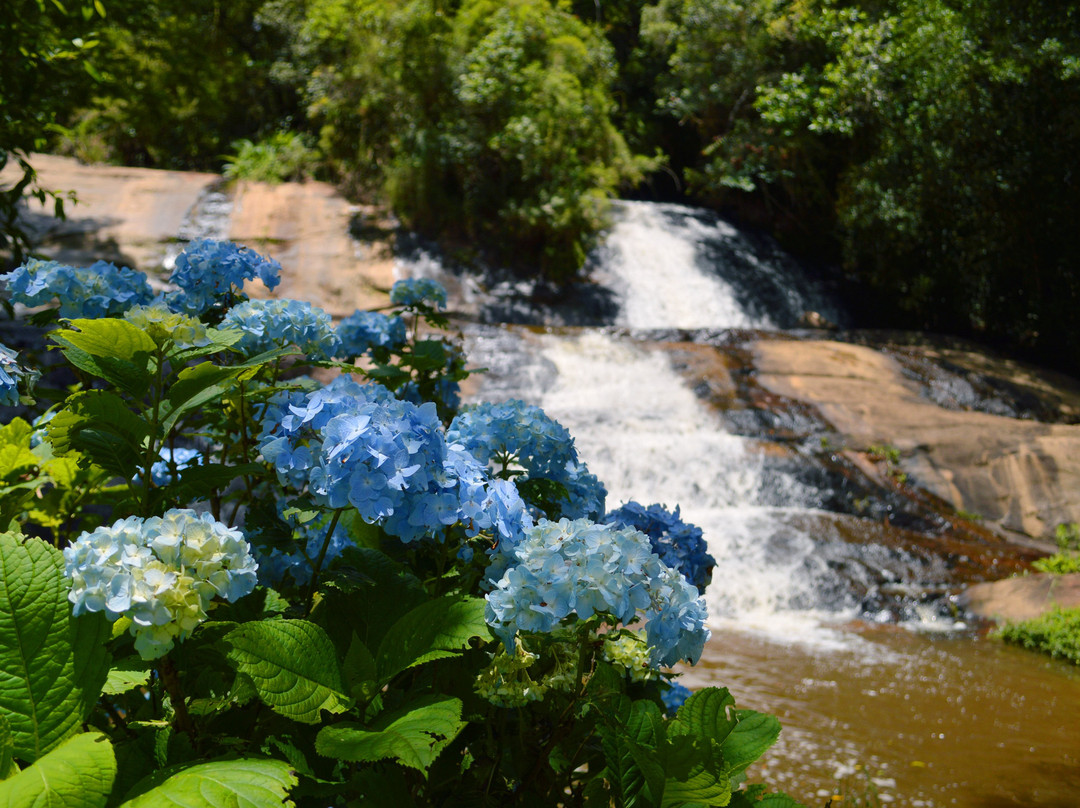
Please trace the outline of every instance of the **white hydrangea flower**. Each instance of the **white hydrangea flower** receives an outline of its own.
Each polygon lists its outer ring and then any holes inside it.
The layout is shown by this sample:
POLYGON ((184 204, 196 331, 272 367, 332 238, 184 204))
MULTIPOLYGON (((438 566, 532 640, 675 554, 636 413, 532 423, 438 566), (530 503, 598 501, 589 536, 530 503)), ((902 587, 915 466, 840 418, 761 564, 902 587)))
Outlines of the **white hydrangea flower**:
POLYGON ((232 602, 254 590, 257 565, 241 532, 215 520, 212 516, 187 509, 175 509, 145 520, 133 516, 82 535, 64 551, 66 572, 73 582, 69 596, 75 615, 103 610, 111 622, 122 616, 129 618, 136 649, 144 660, 161 657, 205 619, 212 600, 216 596, 232 602))

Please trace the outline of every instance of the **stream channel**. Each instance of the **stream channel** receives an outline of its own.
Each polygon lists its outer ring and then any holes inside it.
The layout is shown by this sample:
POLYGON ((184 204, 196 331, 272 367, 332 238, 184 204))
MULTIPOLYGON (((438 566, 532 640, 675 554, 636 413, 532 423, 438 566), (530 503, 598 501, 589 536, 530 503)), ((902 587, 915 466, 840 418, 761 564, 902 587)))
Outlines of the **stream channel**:
POLYGON ((472 367, 486 368, 469 391, 473 400, 521 399, 540 406, 570 430, 583 461, 607 484, 609 509, 630 499, 681 507, 683 518, 700 526, 718 563, 707 596, 713 635, 698 666, 686 670, 682 681, 692 687, 727 686, 740 706, 777 714, 784 726, 780 741, 748 774, 813 806, 828 805, 833 794, 848 795, 840 805, 952 806, 1080 806, 1080 673, 1074 667, 1002 644, 968 622, 951 598, 967 581, 1007 574, 972 537, 950 536, 939 520, 828 461, 812 417, 798 412, 768 413, 736 401, 720 407, 709 395, 707 373, 688 378, 699 347, 722 348, 736 366, 744 343, 761 330, 799 336, 803 322, 843 324, 843 315, 770 241, 745 234, 707 212, 674 205, 626 201, 618 205, 609 239, 593 256, 592 282, 561 298, 513 281, 481 280, 445 269, 433 255, 416 246, 398 265, 400 275, 437 277, 450 288, 472 367))

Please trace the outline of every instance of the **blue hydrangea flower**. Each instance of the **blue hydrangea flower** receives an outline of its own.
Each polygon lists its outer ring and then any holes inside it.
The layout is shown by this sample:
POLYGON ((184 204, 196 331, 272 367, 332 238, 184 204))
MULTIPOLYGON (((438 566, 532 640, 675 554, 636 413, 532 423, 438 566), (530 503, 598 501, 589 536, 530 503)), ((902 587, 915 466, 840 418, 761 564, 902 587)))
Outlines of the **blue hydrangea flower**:
POLYGON ((458 447, 449 446, 433 404, 419 406, 399 400, 379 385, 357 383, 341 376, 322 389, 311 393, 286 393, 272 399, 264 417, 260 449, 265 459, 273 464, 281 483, 297 489, 305 487, 319 505, 334 509, 352 505, 368 523, 380 523, 387 532, 407 542, 442 534, 444 528, 461 522, 470 537, 489 529, 503 542, 514 543, 522 532, 521 520, 528 517, 515 489, 491 482, 484 467, 458 447))
POLYGON ((12 300, 28 306, 41 306, 58 299, 60 316, 66 318, 100 318, 120 315, 130 307, 150 302, 154 296, 144 273, 127 268, 118 268, 110 263, 99 261, 88 267, 71 267, 58 262, 31 259, 27 263, 0 277, 6 283, 12 300))
POLYGON ((681 520, 678 506, 673 513, 661 505, 655 504, 645 507, 633 500, 606 515, 604 522, 621 527, 633 527, 649 536, 653 551, 669 566, 678 569, 702 594, 710 581, 716 561, 707 551, 707 546, 700 528, 681 520))
POLYGON ((32 381, 38 374, 34 371, 28 371, 17 362, 17 352, 0 343, 0 405, 14 406, 19 404, 20 396, 18 387, 20 380, 27 378, 32 381))
POLYGON ((578 458, 573 439, 565 428, 538 408, 518 400, 512 400, 501 403, 484 403, 468 408, 454 419, 448 430, 448 438, 461 444, 478 459, 489 464, 498 472, 522 470, 524 479, 544 478, 566 487, 567 497, 561 504, 561 516, 574 519, 581 518, 598 519, 604 512, 606 489, 578 458))
POLYGON ((103 611, 111 622, 122 616, 130 618, 136 648, 143 660, 161 657, 205 620, 214 598, 219 597, 231 603, 251 592, 256 584, 257 566, 242 534, 207 515, 184 509, 174 509, 157 518, 130 517, 90 532, 85 532, 64 551, 66 575, 71 579, 70 599, 74 615, 103 611))
POLYGON ((171 467, 174 463, 177 472, 202 463, 202 453, 196 449, 181 447, 173 449, 162 447, 158 455, 162 458, 151 466, 151 479, 156 486, 165 486, 173 482, 171 467))
POLYGON ((407 331, 405 322, 399 315, 389 316, 376 312, 358 310, 340 322, 335 331, 340 341, 339 356, 350 358, 360 356, 376 350, 392 351, 405 345, 407 338, 407 331))
POLYGON ((194 241, 177 257, 174 270, 168 279, 181 289, 167 296, 167 301, 171 309, 198 316, 219 305, 227 308, 236 302, 245 281, 259 278, 268 289, 273 289, 279 282, 280 264, 275 260, 260 255, 252 249, 229 242, 205 239, 194 241))
POLYGON ((629 625, 640 617, 644 622, 651 664, 668 666, 685 659, 696 662, 708 637, 705 602, 679 572, 666 566, 650 549, 648 538, 634 529, 595 524, 589 520, 539 521, 512 551, 513 562, 486 597, 485 619, 510 652, 518 631, 550 633, 570 614, 586 620, 596 613, 605 613, 619 624, 629 625))
POLYGON ((661 697, 664 707, 666 715, 670 717, 674 717, 684 702, 693 694, 691 690, 681 684, 672 681, 668 683, 668 687, 662 692, 661 697))
POLYGON ((221 322, 221 329, 235 328, 243 331, 243 337, 233 346, 250 356, 273 349, 294 345, 312 360, 328 360, 339 352, 340 345, 328 313, 306 302, 291 300, 274 299, 246 301, 230 309, 221 322))
POLYGON ((447 293, 445 287, 435 280, 423 278, 396 280, 391 290, 390 297, 391 303, 408 308, 420 307, 425 305, 440 309, 445 309, 447 302, 447 293))

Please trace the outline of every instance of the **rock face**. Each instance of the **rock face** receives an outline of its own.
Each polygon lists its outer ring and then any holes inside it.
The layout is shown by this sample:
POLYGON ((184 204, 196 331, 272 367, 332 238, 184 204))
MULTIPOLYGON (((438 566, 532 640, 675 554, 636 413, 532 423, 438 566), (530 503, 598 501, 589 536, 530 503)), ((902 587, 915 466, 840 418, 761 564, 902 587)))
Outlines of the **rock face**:
POLYGON ((912 483, 951 503, 954 508, 981 516, 990 526, 1033 537, 1049 536, 1058 523, 1080 521, 1080 426, 1021 419, 971 410, 948 408, 930 396, 926 386, 913 378, 893 356, 861 345, 819 340, 801 341, 758 339, 752 345, 758 383, 772 392, 814 406, 850 448, 863 449, 873 444, 893 446, 899 451, 899 467, 912 483))
MULTIPOLYGON (((387 245, 389 229, 378 230, 374 239, 364 240, 351 237, 351 224, 358 218, 374 219, 377 211, 350 204, 325 182, 274 184, 242 182, 228 189, 217 174, 106 166, 83 166, 73 159, 37 154, 31 160, 44 187, 76 191, 79 204, 66 206, 68 220, 59 221, 34 201, 24 221, 36 234, 40 252, 65 263, 84 265, 100 258, 155 274, 162 272, 163 259, 179 237, 223 236, 276 258, 282 265, 282 281, 274 295, 316 302, 336 316, 346 316, 358 308, 374 308, 388 304, 387 292, 393 282, 393 264, 387 245), (224 191, 224 204, 212 226, 218 233, 194 233, 192 222, 209 193, 224 191)), ((12 181, 16 176, 9 170, 0 175, 0 182, 12 181)), ((257 286, 249 292, 266 294, 257 286)))
POLYGON ((1055 607, 1072 608, 1080 607, 1080 574, 1060 575, 1039 574, 975 584, 959 597, 958 605, 987 620, 1004 621, 1020 621, 1036 618, 1055 607))

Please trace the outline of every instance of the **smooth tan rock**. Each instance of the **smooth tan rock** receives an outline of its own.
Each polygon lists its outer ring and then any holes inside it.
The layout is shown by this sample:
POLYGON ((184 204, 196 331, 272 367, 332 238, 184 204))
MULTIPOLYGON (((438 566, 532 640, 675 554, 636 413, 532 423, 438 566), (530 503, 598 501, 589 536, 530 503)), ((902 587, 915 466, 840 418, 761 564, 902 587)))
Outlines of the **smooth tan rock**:
POLYGON ((901 453, 900 468, 912 482, 951 503, 954 508, 982 516, 990 525, 1036 537, 1050 535, 1058 523, 1080 521, 1080 426, 1042 423, 977 412, 949 410, 920 395, 918 383, 904 376, 896 360, 871 348, 828 341, 759 340, 752 345, 760 385, 773 392, 813 405, 837 431, 850 449, 864 449, 874 443, 894 445, 901 453))
POLYGON ((1040 616, 1055 607, 1072 608, 1080 607, 1080 574, 1062 575, 1036 574, 977 584, 967 589, 958 599, 959 605, 985 619, 999 621, 1018 621, 1031 619, 1040 616))
POLYGON ((283 267, 281 284, 274 291, 275 296, 310 301, 339 317, 347 316, 357 309, 377 308, 389 304, 388 292, 393 283, 393 259, 383 243, 365 244, 349 236, 350 220, 362 210, 359 206, 351 205, 329 184, 317 182, 270 184, 240 181, 234 191, 228 238, 253 247, 276 258, 283 267))
MULTIPOLYGON (((28 202, 32 225, 46 236, 45 252, 58 260, 80 263, 102 258, 151 272, 160 267, 168 244, 176 238, 183 222, 202 194, 222 179, 216 174, 108 166, 85 166, 70 158, 34 154, 30 161, 38 173, 40 186, 59 191, 75 191, 77 204, 65 203, 66 223, 52 219, 53 206, 49 202, 43 207, 35 199, 28 202)), ((0 176, 0 182, 10 183, 18 173, 10 165, 0 176)))

